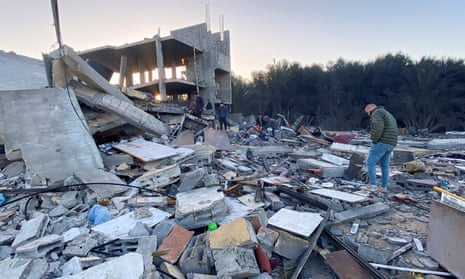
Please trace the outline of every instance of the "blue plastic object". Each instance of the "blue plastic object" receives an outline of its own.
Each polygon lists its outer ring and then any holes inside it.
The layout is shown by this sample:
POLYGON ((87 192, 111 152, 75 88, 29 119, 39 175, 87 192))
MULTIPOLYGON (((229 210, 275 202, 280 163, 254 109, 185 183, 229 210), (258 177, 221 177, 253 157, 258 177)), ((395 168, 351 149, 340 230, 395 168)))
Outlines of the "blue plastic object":
POLYGON ((0 204, 3 204, 5 202, 5 198, 3 194, 1 192, 0 195, 0 204))
POLYGON ((89 210, 88 217, 88 224, 91 225, 97 225, 108 221, 112 219, 111 215, 107 208, 103 206, 96 204, 89 210))

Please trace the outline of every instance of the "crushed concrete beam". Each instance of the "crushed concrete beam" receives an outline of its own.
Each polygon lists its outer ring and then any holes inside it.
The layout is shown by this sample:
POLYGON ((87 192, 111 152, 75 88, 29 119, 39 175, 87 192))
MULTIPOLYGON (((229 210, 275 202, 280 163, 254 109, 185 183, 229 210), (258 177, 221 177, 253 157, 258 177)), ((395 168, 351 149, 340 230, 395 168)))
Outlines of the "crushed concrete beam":
POLYGON ((79 100, 87 105, 101 109, 107 112, 113 113, 138 128, 152 134, 159 135, 166 135, 170 132, 168 126, 150 114, 136 107, 130 102, 116 98, 116 97, 90 88, 76 85, 74 91, 79 100))
POLYGON ((85 61, 80 57, 76 53, 71 47, 64 45, 62 53, 61 50, 57 50, 48 55, 58 60, 54 60, 52 67, 53 75, 53 85, 61 87, 66 87, 66 84, 75 76, 77 77, 91 87, 109 94, 122 101, 132 104, 132 101, 127 97, 118 89, 114 87, 101 75, 95 70, 85 61), (64 80, 63 74, 66 70, 68 80, 64 80), (63 67, 63 60, 67 67, 63 67), (58 59, 62 58, 62 60, 58 59))
POLYGON ((357 208, 335 213, 334 218, 335 220, 331 223, 334 224, 344 222, 353 221, 351 220, 357 219, 370 218, 381 214, 386 212, 390 210, 389 206, 383 203, 379 202, 379 203, 372 204, 362 207, 357 208))

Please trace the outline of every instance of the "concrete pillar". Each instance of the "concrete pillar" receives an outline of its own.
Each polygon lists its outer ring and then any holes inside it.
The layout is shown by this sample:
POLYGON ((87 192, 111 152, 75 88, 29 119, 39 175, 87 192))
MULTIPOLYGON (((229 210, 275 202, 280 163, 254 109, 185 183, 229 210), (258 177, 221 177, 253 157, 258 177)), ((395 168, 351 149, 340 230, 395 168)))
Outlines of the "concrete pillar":
POLYGON ((164 102, 167 100, 166 93, 165 79, 164 64, 163 57, 161 40, 160 39, 160 35, 157 35, 155 41, 156 54, 157 64, 159 76, 159 83, 158 81, 160 95, 161 97, 161 101, 164 102))
POLYGON ((120 73, 119 84, 119 88, 122 88, 124 85, 124 81, 126 76, 127 62, 127 57, 125 56, 121 56, 120 61, 120 73))

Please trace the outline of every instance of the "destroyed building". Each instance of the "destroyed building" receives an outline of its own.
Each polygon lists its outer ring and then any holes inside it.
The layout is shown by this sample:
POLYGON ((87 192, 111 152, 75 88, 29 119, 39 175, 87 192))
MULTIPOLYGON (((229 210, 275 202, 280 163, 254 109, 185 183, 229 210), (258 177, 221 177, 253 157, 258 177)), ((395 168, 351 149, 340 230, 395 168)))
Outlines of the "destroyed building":
POLYGON ((97 67, 110 79, 113 73, 118 73, 115 77, 120 88, 124 87, 152 94, 154 101, 173 102, 188 106, 193 99, 194 94, 199 93, 205 100, 209 100, 213 103, 223 102, 231 105, 231 72, 229 31, 223 31, 216 33, 209 32, 206 22, 184 28, 171 31, 169 36, 163 37, 157 35, 152 38, 116 47, 106 46, 79 52, 79 56, 94 63, 98 62, 97 67))
MULTIPOLYGON (((365 133, 357 131, 337 132, 325 131, 325 137, 316 136, 311 127, 296 123, 281 127, 276 137, 259 138, 237 123, 230 131, 215 130, 209 121, 190 115, 182 107, 170 103, 196 92, 197 88, 213 100, 227 101, 218 88, 229 89, 229 65, 221 54, 217 56, 186 39, 208 31, 203 24, 172 32, 171 37, 151 39, 117 48, 108 47, 77 53, 69 45, 44 56, 44 73, 37 74, 38 62, 17 57, 31 67, 23 67, 20 74, 10 75, 0 88, 0 156, 0 278, 332 278, 382 278, 401 279, 422 274, 427 278, 463 278, 465 274, 462 263, 464 216, 465 141, 462 134, 441 135, 438 139, 402 136, 394 152, 391 181, 388 194, 370 191, 364 187, 364 166, 369 140, 365 133), (145 73, 148 69, 180 66, 169 51, 178 47, 186 57, 190 82, 163 79, 168 102, 154 102, 153 96, 164 93, 159 79, 147 78, 141 83, 134 82, 133 73, 145 73), (203 56, 208 83, 195 82, 197 56, 203 56), (102 66, 114 72, 126 72, 115 86, 105 77, 102 66), (152 56, 150 65, 143 65, 144 55, 158 52, 163 54, 152 56)), ((7 54, 8 64, 15 65, 13 54, 7 54)), ((222 36, 216 34, 210 38, 213 42, 222 36)))

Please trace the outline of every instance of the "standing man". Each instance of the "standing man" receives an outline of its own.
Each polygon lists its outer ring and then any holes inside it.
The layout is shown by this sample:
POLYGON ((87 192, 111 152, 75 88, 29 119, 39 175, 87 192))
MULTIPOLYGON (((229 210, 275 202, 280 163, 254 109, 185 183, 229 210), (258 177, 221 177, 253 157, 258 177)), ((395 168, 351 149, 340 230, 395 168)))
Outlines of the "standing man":
POLYGON ((393 115, 386 110, 382 106, 378 106, 374 104, 369 104, 365 107, 365 111, 370 117, 370 131, 372 143, 366 162, 368 172, 369 182, 372 188, 376 188, 377 183, 376 174, 376 164, 379 162, 382 174, 382 182, 380 190, 384 192, 387 189, 389 181, 390 161, 392 151, 397 144, 398 130, 396 120, 393 115))
POLYGON ((196 116, 200 118, 202 114, 204 107, 204 103, 203 98, 199 95, 201 94, 197 94, 195 100, 195 116, 196 116))
POLYGON ((227 131, 227 123, 226 118, 228 114, 228 110, 226 106, 225 106, 223 102, 221 102, 219 107, 218 110, 218 116, 219 120, 220 130, 223 130, 223 126, 225 131, 226 129, 227 131))

